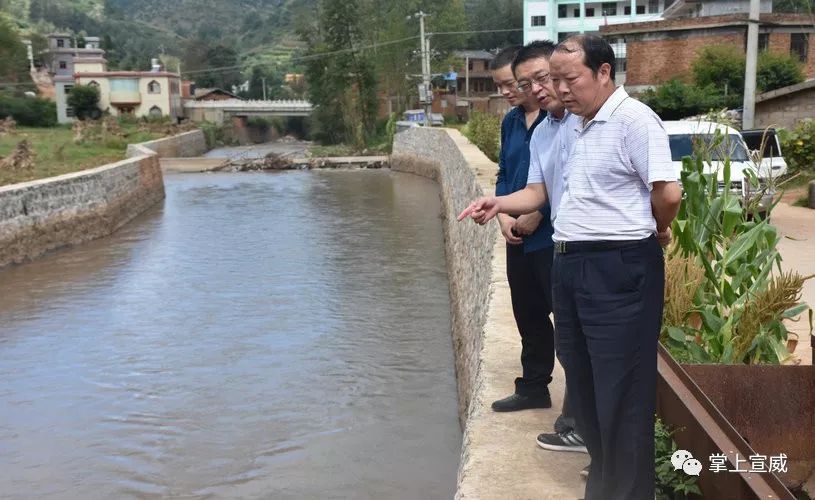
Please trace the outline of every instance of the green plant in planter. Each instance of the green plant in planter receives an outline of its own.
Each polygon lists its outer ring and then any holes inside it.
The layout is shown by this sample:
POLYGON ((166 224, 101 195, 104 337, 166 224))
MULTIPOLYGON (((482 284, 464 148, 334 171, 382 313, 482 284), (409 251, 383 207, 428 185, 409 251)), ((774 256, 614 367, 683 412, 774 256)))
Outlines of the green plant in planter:
POLYGON ((697 483, 699 477, 686 474, 682 469, 675 470, 671 461, 672 455, 679 449, 673 438, 674 431, 670 431, 658 417, 655 422, 655 470, 656 500, 684 500, 689 498, 693 495, 702 495, 697 483))
MULTIPOLYGON (((715 363, 726 364, 749 363, 783 363, 789 356, 786 346, 788 332, 782 320, 795 317, 809 309, 807 305, 799 302, 804 279, 796 273, 782 273, 780 267, 781 258, 777 248, 779 237, 776 230, 758 211, 758 203, 763 194, 754 175, 748 175, 747 181, 754 192, 746 201, 728 189, 719 190, 718 172, 705 173, 705 158, 711 158, 705 148, 722 147, 720 137, 711 144, 699 145, 694 158, 684 157, 681 177, 684 193, 679 213, 672 227, 677 242, 667 259, 668 266, 683 266, 670 286, 682 292, 668 297, 662 339, 676 359, 685 363, 715 363), (683 300, 689 307, 684 314, 677 313, 683 300)), ((730 162, 726 155, 718 155, 725 158, 722 164, 724 186, 730 186, 730 162)), ((678 272, 675 268, 668 271, 669 276, 678 272)))

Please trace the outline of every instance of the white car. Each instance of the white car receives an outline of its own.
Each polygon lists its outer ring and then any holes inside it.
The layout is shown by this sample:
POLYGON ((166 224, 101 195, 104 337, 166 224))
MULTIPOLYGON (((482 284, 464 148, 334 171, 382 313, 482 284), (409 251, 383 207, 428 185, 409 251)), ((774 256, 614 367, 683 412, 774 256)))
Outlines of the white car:
POLYGON ((774 128, 763 129, 745 130, 741 132, 743 138, 754 157, 761 159, 761 171, 764 176, 770 175, 773 177, 778 177, 787 173, 787 164, 783 156, 778 136, 774 128))
MULTIPOLYGON (((694 155, 694 145, 701 145, 707 152, 708 157, 705 162, 705 172, 709 173, 718 172, 720 191, 726 188, 723 179, 723 159, 729 156, 730 160, 730 191, 743 197, 749 196, 751 191, 757 190, 748 181, 749 170, 759 179, 759 189, 764 188, 768 185, 768 172, 758 168, 753 160, 745 142, 738 130, 722 124, 699 121, 664 121, 664 125, 668 134, 673 163, 679 179, 682 169, 682 157, 694 155)), ((772 202, 772 193, 768 193, 762 199, 760 208, 765 209, 772 202)))

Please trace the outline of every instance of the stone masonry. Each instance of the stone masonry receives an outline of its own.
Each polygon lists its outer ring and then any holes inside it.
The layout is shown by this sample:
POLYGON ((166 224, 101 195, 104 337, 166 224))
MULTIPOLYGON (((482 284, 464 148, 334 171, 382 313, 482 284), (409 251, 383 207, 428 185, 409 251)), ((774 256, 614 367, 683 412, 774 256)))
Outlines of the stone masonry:
MULTIPOLYGON (((195 130, 170 137, 142 143, 137 145, 152 151, 157 154, 162 158, 178 158, 195 157, 203 155, 208 149, 203 131, 199 130, 195 130)), ((127 156, 130 157, 140 154, 135 144, 128 145, 127 156)))
POLYGON ((126 160, 83 171, 50 178, 0 187, 0 267, 31 260, 49 251, 85 242, 108 235, 163 199, 165 195, 159 157, 164 155, 181 156, 199 155, 207 150, 203 133, 198 130, 147 143, 129 145, 126 160))
POLYGON ((564 385, 562 370, 557 365, 550 388, 554 404, 552 410, 530 410, 508 414, 491 412, 490 403, 513 392, 513 379, 520 373, 520 340, 514 321, 506 275, 505 244, 494 221, 482 228, 471 221, 456 222, 456 215, 481 193, 493 192, 497 167, 456 130, 418 127, 396 134, 391 161, 392 170, 414 173, 434 179, 440 184, 442 213, 451 300, 452 331, 459 396, 460 421, 464 430, 456 495, 457 499, 572 499, 582 497, 583 484, 578 473, 589 461, 585 454, 550 452, 538 449, 534 437, 541 432, 551 432, 554 421, 560 410, 564 385))

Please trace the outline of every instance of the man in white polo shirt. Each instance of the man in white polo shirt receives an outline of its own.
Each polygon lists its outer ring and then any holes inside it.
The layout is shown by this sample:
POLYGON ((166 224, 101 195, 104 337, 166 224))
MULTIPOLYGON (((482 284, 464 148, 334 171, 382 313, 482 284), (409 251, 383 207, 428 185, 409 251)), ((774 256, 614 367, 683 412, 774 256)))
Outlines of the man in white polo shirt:
MULTIPOLYGON (((615 58, 610 45, 599 37, 582 35, 568 39, 557 46, 549 64, 556 93, 569 111, 583 119, 575 128, 576 135, 563 172, 562 194, 554 221, 555 259, 553 269, 553 293, 557 340, 557 354, 565 370, 568 392, 579 395, 572 409, 592 460, 585 499, 648 500, 654 498, 654 419, 656 388, 656 350, 661 323, 664 292, 664 265, 661 244, 670 241, 670 225, 677 212, 682 195, 672 165, 667 135, 659 118, 647 106, 634 99, 614 83, 615 58)), ((545 185, 538 189, 526 189, 505 197, 481 197, 461 213, 460 218, 468 216, 483 224, 500 212, 522 213, 535 210, 547 198, 545 185)))

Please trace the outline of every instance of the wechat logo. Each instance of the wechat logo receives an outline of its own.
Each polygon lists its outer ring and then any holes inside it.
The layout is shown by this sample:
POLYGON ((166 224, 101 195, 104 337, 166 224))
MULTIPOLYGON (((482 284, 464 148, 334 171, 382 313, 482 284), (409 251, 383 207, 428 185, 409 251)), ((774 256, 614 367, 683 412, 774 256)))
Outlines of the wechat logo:
POLYGON ((678 450, 671 456, 671 462, 675 469, 676 470, 682 469, 687 475, 698 476, 703 468, 701 462, 695 459, 690 452, 683 450, 678 450))

